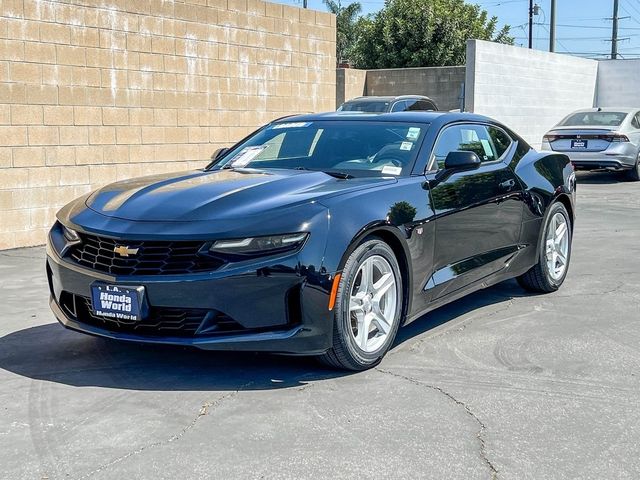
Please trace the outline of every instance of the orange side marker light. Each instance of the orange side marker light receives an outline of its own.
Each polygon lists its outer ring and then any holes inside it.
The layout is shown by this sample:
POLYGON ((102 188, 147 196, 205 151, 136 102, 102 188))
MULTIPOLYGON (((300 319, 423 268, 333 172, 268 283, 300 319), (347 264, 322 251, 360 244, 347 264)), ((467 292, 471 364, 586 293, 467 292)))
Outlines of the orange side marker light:
POLYGON ((339 284, 341 278, 341 274, 337 273, 334 278, 331 290, 329 301, 328 308, 330 311, 334 308, 336 300, 337 292, 339 284))

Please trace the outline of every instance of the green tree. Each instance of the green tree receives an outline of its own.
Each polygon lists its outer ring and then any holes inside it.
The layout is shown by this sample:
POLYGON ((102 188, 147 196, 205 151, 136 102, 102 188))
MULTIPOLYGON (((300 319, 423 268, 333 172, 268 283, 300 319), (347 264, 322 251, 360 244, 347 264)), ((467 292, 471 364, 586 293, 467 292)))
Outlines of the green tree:
POLYGON ((468 4, 463 0, 386 0, 384 7, 374 15, 360 18, 356 25, 357 40, 353 49, 354 66, 365 69, 463 65, 466 59, 466 40, 471 39, 486 40, 509 44, 513 44, 513 38, 509 36, 509 26, 505 26, 497 32, 497 17, 491 17, 477 5, 468 4))
POLYGON ((343 7, 340 0, 322 0, 328 10, 336 16, 336 27, 337 31, 336 46, 336 58, 338 64, 347 62, 351 60, 351 54, 356 38, 356 25, 362 8, 360 3, 355 2, 343 7))

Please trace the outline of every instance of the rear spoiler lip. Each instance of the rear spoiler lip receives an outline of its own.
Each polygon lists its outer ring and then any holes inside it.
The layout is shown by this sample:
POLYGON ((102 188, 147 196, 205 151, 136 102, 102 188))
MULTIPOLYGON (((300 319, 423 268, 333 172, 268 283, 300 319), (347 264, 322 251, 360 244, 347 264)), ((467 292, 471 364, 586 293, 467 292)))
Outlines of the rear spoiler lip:
POLYGON ((544 134, 544 137, 573 138, 579 137, 582 139, 591 139, 606 136, 610 137, 621 136, 625 135, 616 130, 592 129, 591 130, 585 129, 580 130, 551 130, 544 134))
POLYGON ((609 127, 611 128, 603 127, 555 127, 549 131, 545 134, 566 134, 570 132, 576 134, 583 134, 580 132, 590 132, 587 134, 593 134, 597 133, 601 134, 618 133, 618 127, 609 127))

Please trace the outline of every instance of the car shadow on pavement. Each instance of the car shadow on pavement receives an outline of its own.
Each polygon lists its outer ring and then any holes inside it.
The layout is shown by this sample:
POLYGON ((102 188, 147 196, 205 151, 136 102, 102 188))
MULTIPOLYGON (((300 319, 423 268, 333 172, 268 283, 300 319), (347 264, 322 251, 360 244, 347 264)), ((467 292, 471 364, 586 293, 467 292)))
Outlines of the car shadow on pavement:
POLYGON ((623 173, 607 171, 603 172, 598 172, 580 171, 576 173, 576 180, 578 184, 592 184, 596 185, 603 184, 627 183, 628 182, 623 173))
MULTIPOLYGON (((241 352, 214 352, 182 347, 128 343, 93 337, 67 330, 55 322, 17 331, 0 338, 0 368, 23 377, 74 386, 92 386, 108 388, 161 391, 260 390, 299 387, 311 382, 349 375, 354 373, 323 368, 312 358, 241 352)), ((508 301, 512 298, 525 295, 515 282, 506 282, 471 295, 433 311, 399 330, 396 346, 477 308, 508 301)))
POLYGON ((480 308, 502 303, 506 303, 514 298, 537 295, 521 288, 515 280, 508 280, 483 290, 478 291, 432 311, 402 328, 398 332, 394 347, 395 347, 417 336, 425 333, 464 315, 480 308))

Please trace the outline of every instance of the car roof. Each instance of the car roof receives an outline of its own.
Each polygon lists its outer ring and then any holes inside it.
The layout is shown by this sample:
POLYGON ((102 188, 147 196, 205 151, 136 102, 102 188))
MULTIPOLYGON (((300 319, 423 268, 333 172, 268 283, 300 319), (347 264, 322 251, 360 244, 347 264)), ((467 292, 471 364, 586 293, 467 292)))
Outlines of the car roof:
POLYGON ((426 96, 418 95, 400 95, 398 96, 363 96, 354 98, 344 102, 345 103, 356 103, 376 101, 384 102, 388 102, 407 99, 419 99, 432 101, 432 99, 426 96))
POLYGON ((273 122, 274 123, 304 122, 324 120, 337 121, 345 120, 367 122, 402 122, 425 123, 437 123, 444 124, 461 121, 499 123, 487 117, 475 114, 463 112, 407 111, 391 113, 368 113, 344 111, 338 112, 333 111, 331 112, 310 114, 296 115, 278 119, 273 122))
POLYGON ((631 113, 640 110, 640 107, 597 107, 593 108, 589 108, 573 111, 570 115, 578 113, 601 112, 610 112, 631 113))

